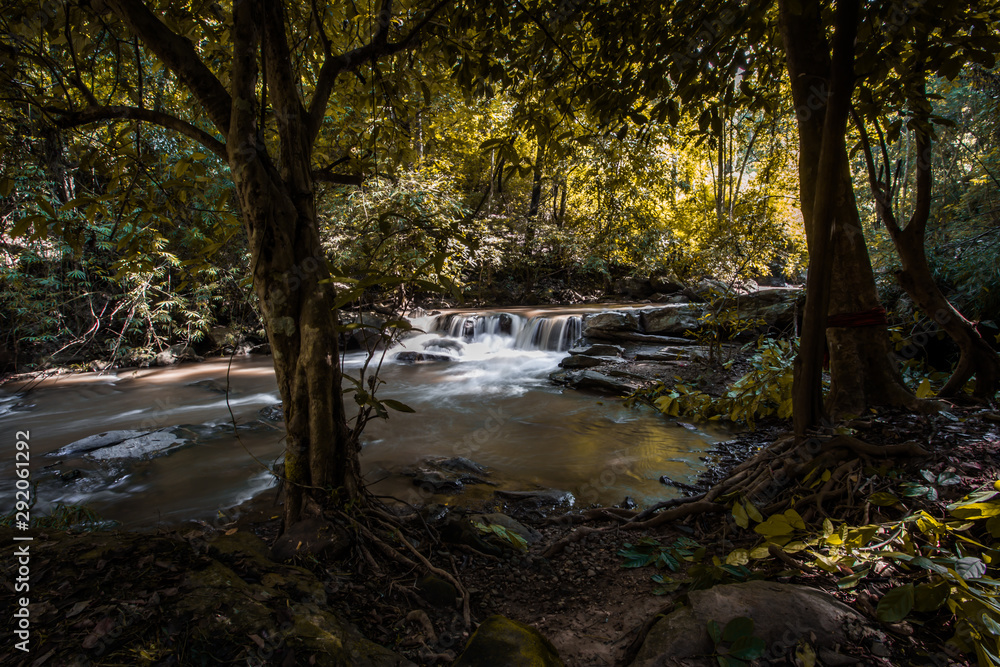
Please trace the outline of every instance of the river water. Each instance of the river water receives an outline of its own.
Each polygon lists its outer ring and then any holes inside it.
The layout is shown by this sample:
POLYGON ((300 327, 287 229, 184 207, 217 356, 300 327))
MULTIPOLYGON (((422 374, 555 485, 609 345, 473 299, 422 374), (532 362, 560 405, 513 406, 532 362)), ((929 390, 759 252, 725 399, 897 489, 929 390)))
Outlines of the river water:
MULTIPOLYGON (((698 457, 713 443, 726 437, 724 430, 679 425, 648 408, 625 408, 620 400, 554 386, 547 378, 580 334, 579 311, 514 309, 475 316, 463 313, 417 319, 413 324, 429 332, 409 339, 382 357, 380 399, 393 398, 415 409, 415 414, 391 411, 391 419, 370 421, 363 435, 362 470, 375 493, 408 501, 471 502, 490 495, 495 487, 469 484, 460 496, 425 497, 405 473, 429 457, 465 457, 490 469, 489 480, 508 490, 554 489, 572 494, 576 505, 620 503, 627 495, 643 506, 678 493, 658 481, 662 474, 682 482, 692 482, 703 467, 698 457), (395 358, 399 352, 430 354, 439 360, 408 362, 395 358)), ((210 518, 274 485, 267 467, 280 457, 283 445, 282 423, 261 419, 259 411, 279 401, 270 358, 250 356, 163 368, 125 369, 102 375, 90 373, 54 377, 35 384, 0 388, 0 453, 0 511, 13 508, 15 486, 14 449, 17 431, 30 432, 32 482, 37 483, 36 514, 58 503, 87 505, 104 517, 132 526, 210 518), (72 451, 71 442, 109 431, 169 429, 176 443, 142 459, 114 455, 113 450, 72 451)), ((357 374, 366 357, 353 352, 344 356, 345 373, 357 374)))

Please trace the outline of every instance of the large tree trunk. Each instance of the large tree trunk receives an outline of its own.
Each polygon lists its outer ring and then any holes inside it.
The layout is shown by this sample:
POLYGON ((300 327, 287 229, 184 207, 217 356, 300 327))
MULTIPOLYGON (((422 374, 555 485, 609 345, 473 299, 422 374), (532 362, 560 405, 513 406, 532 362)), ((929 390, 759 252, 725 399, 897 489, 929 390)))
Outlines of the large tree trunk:
POLYGON ((284 408, 287 435, 285 461, 285 527, 299 520, 306 495, 336 494, 339 501, 357 498, 361 488, 357 443, 348 429, 342 395, 335 296, 319 238, 306 121, 290 68, 281 7, 275 3, 254 4, 246 0, 236 8, 233 84, 235 102, 227 145, 231 171, 250 245, 254 287, 258 297, 271 346, 276 377, 284 408), (278 116, 280 170, 274 166, 258 133, 256 122, 256 47, 259 40, 266 58, 269 99, 278 116))
POLYGON ((337 323, 333 290, 323 253, 312 208, 312 197, 300 197, 296 207, 283 184, 259 164, 245 169, 234 180, 251 245, 254 285, 267 329, 279 391, 283 402, 287 435, 284 471, 286 486, 285 525, 298 521, 306 492, 339 493, 339 501, 358 497, 361 487, 357 445, 347 427, 341 388, 337 323))
MULTIPOLYGON (((844 142, 840 140, 834 148, 840 152, 832 182, 818 183, 825 116, 830 90, 831 55, 824 31, 818 2, 805 2, 794 8, 788 0, 779 2, 781 26, 794 102, 797 112, 800 150, 799 167, 801 204, 810 254, 817 248, 832 255, 832 274, 837 277, 829 285, 829 312, 834 315, 858 313, 878 308, 879 302, 854 197, 844 142), (818 187, 831 188, 834 223, 829 238, 818 239, 817 213, 814 209, 818 187)), ((826 403, 826 411, 833 416, 859 414, 870 405, 913 405, 914 399, 904 385, 896 367, 885 324, 874 323, 865 326, 837 327, 827 329, 831 379, 831 390, 826 403)), ((817 409, 813 406, 804 421, 815 422, 817 409)), ((796 428, 800 431, 807 426, 799 419, 796 428)), ((811 357, 806 363, 816 363, 811 357)))

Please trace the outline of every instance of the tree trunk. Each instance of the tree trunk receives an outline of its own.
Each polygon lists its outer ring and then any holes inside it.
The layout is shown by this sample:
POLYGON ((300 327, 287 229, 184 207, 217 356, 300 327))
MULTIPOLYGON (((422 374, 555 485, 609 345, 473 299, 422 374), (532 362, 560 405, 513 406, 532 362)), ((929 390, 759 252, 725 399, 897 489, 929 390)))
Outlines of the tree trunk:
POLYGON ((900 284, 918 307, 927 314, 953 339, 960 349, 960 357, 954 373, 938 394, 942 398, 953 397, 960 392, 971 377, 976 376, 974 395, 978 398, 991 401, 996 392, 997 379, 1000 374, 1000 358, 981 336, 973 324, 957 311, 936 285, 926 258, 923 235, 908 234, 909 227, 893 239, 903 267, 896 274, 900 284))
POLYGON ((270 343, 279 391, 283 402, 287 435, 285 459, 286 502, 285 521, 288 526, 299 519, 306 491, 338 492, 340 501, 358 497, 362 485, 358 460, 358 447, 347 427, 341 388, 337 318, 333 305, 335 296, 324 257, 318 235, 312 195, 298 197, 294 203, 284 182, 257 161, 234 173, 234 183, 251 244, 254 287, 259 300, 270 343))
MULTIPOLYGON (((835 314, 857 313, 879 307, 873 273, 862 233, 850 176, 845 144, 840 140, 836 148, 840 153, 833 183, 818 183, 825 114, 830 94, 831 55, 824 31, 818 2, 805 2, 795 9, 788 0, 779 2, 781 27, 798 124, 800 149, 799 166, 801 207, 805 224, 811 264, 817 243, 816 212, 814 208, 818 186, 829 187, 836 193, 832 200, 834 223, 827 250, 831 255, 833 280, 829 291, 829 312, 835 314)), ((826 335, 830 359, 831 389, 825 409, 832 416, 861 413, 870 405, 913 405, 915 400, 903 384, 894 360, 885 324, 827 329, 826 335)), ((817 418, 814 400, 806 415, 797 420, 796 430, 807 428, 817 418)), ((805 363, 815 364, 815 350, 810 350, 805 363)), ((823 248, 827 238, 818 243, 823 248)))
MULTIPOLYGON (((916 197, 914 211, 905 228, 901 228, 894 211, 890 194, 893 190, 892 173, 888 164, 883 165, 886 180, 882 183, 877 175, 871 144, 863 120, 856 116, 871 189, 879 214, 894 244, 903 266, 896 274, 900 284, 917 306, 950 336, 960 348, 960 357, 955 371, 938 395, 944 398, 955 396, 972 376, 976 377, 974 394, 978 399, 993 400, 1000 371, 1000 356, 984 341, 972 322, 963 317, 938 288, 927 261, 925 243, 926 227, 930 214, 933 182, 932 163, 933 155, 930 122, 931 107, 926 95, 926 77, 922 63, 918 62, 915 81, 910 89, 910 108, 918 122, 916 129, 916 197)), ((883 156, 888 156, 884 141, 881 135, 883 156)))

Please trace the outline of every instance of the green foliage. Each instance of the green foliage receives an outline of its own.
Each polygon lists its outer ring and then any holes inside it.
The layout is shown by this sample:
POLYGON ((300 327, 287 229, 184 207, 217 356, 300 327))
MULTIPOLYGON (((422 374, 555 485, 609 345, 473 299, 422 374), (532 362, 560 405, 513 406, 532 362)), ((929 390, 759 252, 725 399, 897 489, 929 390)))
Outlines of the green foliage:
MULTIPOLYGON (((812 556, 812 566, 836 576, 840 590, 853 589, 876 571, 883 580, 888 565, 906 582, 887 590, 877 604, 876 612, 880 621, 892 624, 909 618, 923 623, 936 616, 944 621, 951 616, 954 633, 949 641, 965 653, 975 653, 981 665, 1000 666, 1000 564, 1000 492, 990 489, 975 492, 947 506, 948 518, 937 518, 925 511, 914 512, 897 521, 860 526, 838 525, 825 518, 821 532, 812 531, 794 510, 748 521, 742 500, 733 505, 733 514, 742 525, 751 526, 764 540, 753 549, 736 549, 726 560, 736 562, 770 558, 769 548, 812 556)), ((946 486, 954 484, 956 477, 948 472, 936 475, 923 471, 928 484, 946 486)), ((881 492, 868 497, 874 505, 901 506, 901 501, 890 493, 881 492)), ((914 487, 902 485, 904 499, 925 495, 906 492, 914 487)), ((828 471, 814 480, 814 486, 829 478, 828 471)))
POLYGON ((617 555, 624 559, 623 568, 636 568, 652 565, 659 569, 666 569, 677 573, 683 565, 687 566, 685 577, 678 579, 670 579, 658 574, 652 576, 652 581, 657 584, 652 593, 659 595, 670 593, 684 587, 688 590, 696 590, 710 587, 718 583, 745 580, 750 576, 750 571, 741 564, 724 563, 717 557, 707 558, 707 549, 689 538, 680 537, 670 545, 663 545, 656 538, 644 537, 637 543, 625 543, 617 555))
POLYGON ((726 419, 733 422, 745 423, 752 427, 756 420, 767 416, 790 417, 792 412, 793 361, 797 350, 797 341, 762 338, 757 342, 757 351, 749 361, 750 367, 746 374, 733 383, 723 396, 715 397, 679 382, 669 389, 662 381, 647 389, 641 389, 627 397, 627 404, 634 404, 637 400, 650 403, 664 414, 671 417, 688 416, 708 420, 726 419))

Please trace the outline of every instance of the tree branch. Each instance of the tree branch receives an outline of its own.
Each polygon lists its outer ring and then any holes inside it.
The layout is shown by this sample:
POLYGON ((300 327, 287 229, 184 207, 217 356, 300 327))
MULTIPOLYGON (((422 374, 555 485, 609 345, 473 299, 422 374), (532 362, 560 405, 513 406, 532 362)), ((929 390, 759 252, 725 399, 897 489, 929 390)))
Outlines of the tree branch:
POLYGON ((379 26, 369 43, 338 56, 326 58, 318 76, 314 94, 308 110, 308 144, 312 145, 321 128, 327 106, 336 78, 343 72, 358 68, 361 64, 377 57, 392 55, 415 45, 420 34, 439 12, 451 1, 441 0, 400 40, 392 43, 388 42, 388 33, 391 15, 391 0, 385 0, 379 12, 379 26))
POLYGON ((364 175, 334 173, 327 170, 313 170, 311 174, 314 181, 340 185, 348 185, 359 186, 363 184, 364 180, 364 175))
POLYGON ((56 125, 63 128, 72 128, 106 121, 125 120, 136 120, 153 124, 175 131, 194 140, 223 160, 228 160, 226 145, 207 132, 186 121, 162 112, 134 107, 122 106, 91 106, 79 111, 68 111, 49 106, 43 110, 56 116, 56 125))
POLYGON ((205 110, 209 118, 223 136, 228 136, 232 103, 230 94, 218 79, 199 57, 190 40, 175 33, 150 11, 141 0, 103 0, 103 4, 124 22, 127 26, 180 80, 192 93, 205 110))
POLYGON ((878 215, 885 224, 891 236, 895 236, 900 230, 892 210, 891 201, 888 192, 888 185, 884 190, 877 173, 869 136, 864 121, 852 107, 851 115, 859 132, 861 145, 867 170, 870 188, 876 204, 878 215))

